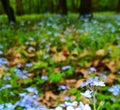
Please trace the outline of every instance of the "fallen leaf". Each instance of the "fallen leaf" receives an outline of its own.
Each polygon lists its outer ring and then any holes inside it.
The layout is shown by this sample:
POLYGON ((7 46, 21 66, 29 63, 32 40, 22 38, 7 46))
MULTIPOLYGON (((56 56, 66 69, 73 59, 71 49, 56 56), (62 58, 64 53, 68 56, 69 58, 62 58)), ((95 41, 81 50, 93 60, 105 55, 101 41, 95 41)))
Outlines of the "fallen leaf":
POLYGON ((111 61, 105 65, 110 69, 110 70, 112 73, 116 72, 116 65, 115 61, 111 61))
POLYGON ((96 53, 97 56, 104 56, 105 54, 105 50, 101 49, 99 50, 97 50, 96 53))
POLYGON ((117 79, 117 75, 116 77, 115 75, 111 73, 111 74, 108 75, 106 79, 106 83, 111 84, 115 83, 113 82, 117 79))
POLYGON ((75 85, 75 86, 76 89, 80 88, 80 87, 82 84, 84 80, 82 79, 79 80, 78 79, 75 85))

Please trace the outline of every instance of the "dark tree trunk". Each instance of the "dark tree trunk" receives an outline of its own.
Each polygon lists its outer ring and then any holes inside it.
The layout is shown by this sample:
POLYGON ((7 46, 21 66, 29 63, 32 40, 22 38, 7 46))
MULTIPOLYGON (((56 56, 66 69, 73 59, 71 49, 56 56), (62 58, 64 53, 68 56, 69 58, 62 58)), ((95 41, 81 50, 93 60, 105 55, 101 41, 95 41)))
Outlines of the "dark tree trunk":
POLYGON ((22 0, 16 0, 16 11, 17 15, 22 15, 23 13, 23 9, 22 0))
POLYGON ((72 3, 71 10, 73 12, 77 11, 76 10, 75 1, 73 0, 70 2, 72 3))
POLYGON ((37 3, 36 12, 39 13, 40 13, 40 0, 38 0, 37 3))
POLYGON ((54 11, 54 7, 53 0, 49 0, 49 9, 52 14, 54 11))
POLYGON ((120 0, 118 0, 117 11, 118 12, 120 13, 120 0))
POLYGON ((1 0, 3 8, 8 17, 10 23, 12 20, 12 22, 16 22, 15 15, 14 17, 14 12, 11 6, 10 7, 10 3, 9 0, 1 0))
POLYGON ((92 14, 92 0, 81 0, 80 7, 79 11, 81 19, 82 18, 90 18, 91 19, 93 15, 92 14))
POLYGON ((67 15, 67 4, 66 0, 59 0, 58 4, 59 2, 58 7, 59 13, 63 15, 67 15))
POLYGON ((32 4, 33 6, 32 0, 29 0, 29 5, 28 3, 29 7, 28 13, 30 13, 31 15, 32 11, 32 4))

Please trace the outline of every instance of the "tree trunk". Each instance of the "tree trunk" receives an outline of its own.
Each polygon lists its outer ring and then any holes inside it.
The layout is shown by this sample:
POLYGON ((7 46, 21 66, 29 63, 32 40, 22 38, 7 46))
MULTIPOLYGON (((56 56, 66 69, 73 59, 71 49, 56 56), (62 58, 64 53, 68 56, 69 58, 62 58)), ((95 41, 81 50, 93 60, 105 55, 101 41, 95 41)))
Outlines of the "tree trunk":
POLYGON ((59 0, 58 4, 59 2, 58 7, 59 13, 63 15, 67 15, 67 4, 66 0, 59 0))
POLYGON ((71 3, 72 3, 71 10, 73 12, 75 12, 76 9, 75 2, 76 1, 72 0, 71 3))
POLYGON ((39 13, 40 13, 40 0, 38 0, 37 3, 36 12, 39 13))
POLYGON ((14 17, 14 12, 11 6, 10 7, 10 3, 9 0, 1 0, 3 8, 8 17, 10 23, 12 20, 12 22, 16 22, 15 15, 14 17))
POLYGON ((49 0, 49 9, 52 14, 54 11, 54 7, 53 0, 49 0))
POLYGON ((118 0, 117 11, 118 12, 120 13, 120 0, 118 0))
POLYGON ((16 0, 16 11, 17 15, 22 15, 23 13, 23 9, 22 0, 16 0))
POLYGON ((80 14, 80 18, 90 18, 91 19, 93 15, 92 14, 92 0, 81 0, 79 12, 80 14))
POLYGON ((29 0, 28 3, 29 9, 28 7, 28 12, 30 15, 33 11, 33 8, 32 10, 34 3, 33 5, 33 1, 31 0, 29 0))

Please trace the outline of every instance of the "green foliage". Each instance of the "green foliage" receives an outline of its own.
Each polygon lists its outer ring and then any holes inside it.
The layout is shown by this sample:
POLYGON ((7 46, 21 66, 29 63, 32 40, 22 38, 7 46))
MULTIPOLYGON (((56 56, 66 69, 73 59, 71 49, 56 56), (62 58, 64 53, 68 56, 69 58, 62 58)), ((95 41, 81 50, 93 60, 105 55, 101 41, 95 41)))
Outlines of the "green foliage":
POLYGON ((49 76, 49 80, 53 82, 60 82, 62 79, 62 75, 63 77, 62 73, 53 73, 49 76))
POLYGON ((77 92, 78 91, 74 88, 72 88, 69 90, 70 94, 71 94, 75 95, 77 92))

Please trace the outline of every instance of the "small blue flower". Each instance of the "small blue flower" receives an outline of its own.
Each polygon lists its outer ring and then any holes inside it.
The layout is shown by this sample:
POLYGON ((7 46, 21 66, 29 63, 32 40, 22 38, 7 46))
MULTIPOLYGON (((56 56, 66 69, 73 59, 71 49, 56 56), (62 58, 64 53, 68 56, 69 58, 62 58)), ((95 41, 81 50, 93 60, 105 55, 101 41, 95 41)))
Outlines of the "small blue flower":
POLYGON ((30 37, 29 39, 30 41, 34 41, 34 38, 30 37))
POLYGON ((69 86, 61 85, 60 85, 58 89, 59 90, 63 90, 70 89, 70 87, 69 86))
POLYGON ((116 85, 112 86, 112 87, 108 89, 108 91, 113 93, 114 96, 118 96, 120 93, 120 85, 116 85))
POLYGON ((38 90, 35 88, 29 87, 24 90, 27 90, 29 92, 31 92, 37 94, 38 94, 38 90))
POLYGON ((69 65, 65 66, 64 66, 61 68, 63 71, 71 68, 71 66, 69 65))
POLYGON ((23 79, 25 79, 29 77, 27 76, 28 72, 25 70, 23 70, 23 71, 17 68, 15 69, 14 70, 14 71, 16 74, 18 76, 23 79))
POLYGON ((44 57, 44 59, 50 58, 48 57, 50 56, 46 54, 42 57, 44 57))
POLYGON ((19 63, 17 65, 18 68, 21 68, 22 65, 19 63))
POLYGON ((35 50, 34 47, 31 46, 27 49, 30 51, 34 51, 35 50))
POLYGON ((27 76, 28 72, 27 70, 23 70, 22 72, 25 76, 26 74, 27 76))
POLYGON ((47 79, 48 81, 48 76, 43 75, 42 74, 41 79, 46 81, 47 79))
POLYGON ((4 75, 3 80, 11 80, 11 77, 9 76, 5 76, 4 75))
POLYGON ((94 77, 96 78, 92 78, 88 79, 85 83, 84 81, 82 85, 81 86, 81 87, 88 86, 88 85, 91 86, 105 86, 104 82, 103 81, 99 81, 98 78, 99 77, 94 77))
POLYGON ((5 85, 0 88, 0 90, 9 89, 7 88, 12 88, 12 85, 11 84, 7 84, 5 85))
POLYGON ((0 104, 0 110, 3 110, 4 106, 4 104, 0 104))
POLYGON ((71 100, 73 99, 69 96, 66 96, 64 97, 65 101, 71 100))
MULTIPOLYGON (((25 93, 18 94, 23 97, 13 105, 18 106, 24 107, 24 110, 31 110, 29 109, 34 110, 43 110, 41 109, 40 108, 39 103, 36 101, 39 97, 36 95, 26 95, 26 93, 25 93)), ((44 108, 44 110, 45 110, 45 109, 44 108)), ((47 110, 47 109, 46 108, 46 110, 47 110)))
POLYGON ((19 93, 19 96, 22 97, 26 96, 28 94, 26 93, 19 93))
POLYGON ((32 67, 34 65, 32 63, 28 63, 24 66, 28 67, 32 67))
POLYGON ((120 71, 119 71, 116 73, 120 75, 120 71))
POLYGON ((82 108, 79 110, 91 110, 91 107, 87 104, 83 104, 81 101, 80 104, 78 108, 82 108))
POLYGON ((86 96, 84 97, 91 98, 93 95, 93 91, 87 90, 83 93, 80 94, 84 96, 86 96))
POLYGON ((3 49, 3 47, 4 46, 0 45, 0 49, 3 49))
POLYGON ((97 71, 95 67, 90 67, 89 70, 93 72, 96 72, 97 71))
POLYGON ((3 51, 0 50, 0 55, 3 55, 3 51))
POLYGON ((14 110, 15 106, 13 104, 9 103, 4 103, 6 104, 0 104, 0 110, 14 110))
POLYGON ((8 63, 5 58, 0 58, 0 66, 4 65, 8 65, 8 63))

